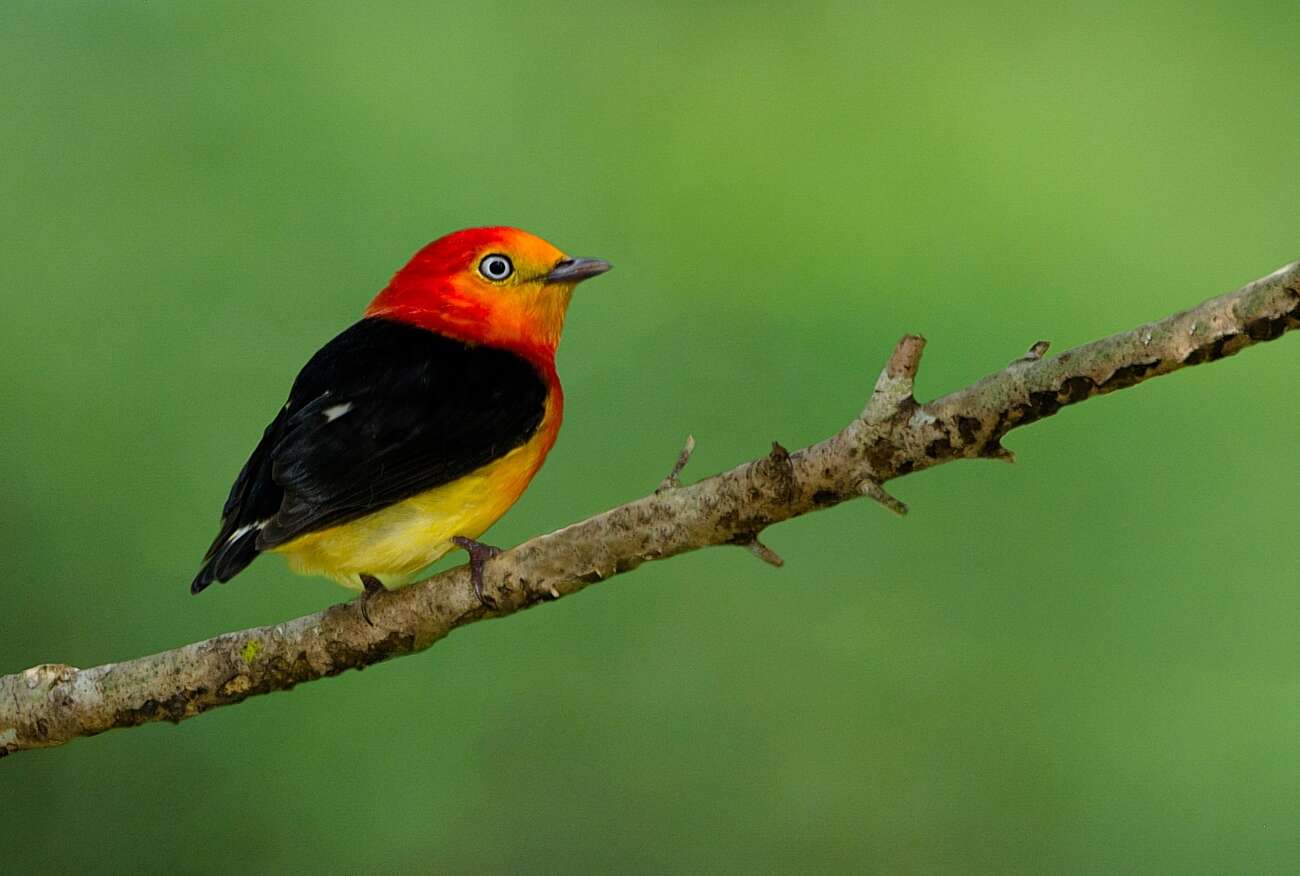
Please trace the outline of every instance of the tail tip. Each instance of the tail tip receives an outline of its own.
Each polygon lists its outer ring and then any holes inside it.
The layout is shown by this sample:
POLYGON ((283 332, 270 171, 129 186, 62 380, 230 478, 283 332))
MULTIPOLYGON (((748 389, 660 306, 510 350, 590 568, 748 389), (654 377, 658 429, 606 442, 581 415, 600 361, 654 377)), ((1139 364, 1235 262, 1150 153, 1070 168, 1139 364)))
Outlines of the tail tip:
POLYGON ((213 583, 215 578, 211 571, 210 566, 206 565, 198 574, 190 585, 190 591, 191 595, 197 595, 213 583))

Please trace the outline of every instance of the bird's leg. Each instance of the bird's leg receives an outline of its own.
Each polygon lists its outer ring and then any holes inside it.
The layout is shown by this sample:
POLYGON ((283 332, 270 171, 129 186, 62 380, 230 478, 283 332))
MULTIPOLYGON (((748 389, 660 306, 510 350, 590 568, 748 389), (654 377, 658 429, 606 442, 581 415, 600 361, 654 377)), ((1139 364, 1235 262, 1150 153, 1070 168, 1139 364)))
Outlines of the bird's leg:
POLYGON ((490 608, 496 608, 495 600, 484 592, 483 574, 486 561, 500 554, 500 549, 463 536, 456 536, 451 539, 454 544, 467 552, 470 559, 471 578, 475 594, 483 606, 490 608))
POLYGON ((364 591, 360 599, 360 606, 363 617, 369 625, 374 626, 368 611, 369 602, 376 595, 386 589, 380 580, 374 576, 362 573, 360 578, 364 591))

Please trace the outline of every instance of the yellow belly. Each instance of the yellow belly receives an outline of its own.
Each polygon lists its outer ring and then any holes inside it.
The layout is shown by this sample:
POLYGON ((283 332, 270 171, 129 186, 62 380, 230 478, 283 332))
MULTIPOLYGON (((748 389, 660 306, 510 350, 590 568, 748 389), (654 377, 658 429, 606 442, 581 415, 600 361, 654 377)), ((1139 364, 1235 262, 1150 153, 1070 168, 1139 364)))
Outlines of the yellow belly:
POLYGON ((479 537, 519 498, 540 466, 554 438, 544 428, 529 441, 499 459, 460 478, 353 521, 301 536, 272 550, 284 556, 294 572, 326 575, 344 586, 361 590, 361 574, 373 575, 390 588, 409 584, 421 569, 445 555, 452 547, 452 536, 479 537))

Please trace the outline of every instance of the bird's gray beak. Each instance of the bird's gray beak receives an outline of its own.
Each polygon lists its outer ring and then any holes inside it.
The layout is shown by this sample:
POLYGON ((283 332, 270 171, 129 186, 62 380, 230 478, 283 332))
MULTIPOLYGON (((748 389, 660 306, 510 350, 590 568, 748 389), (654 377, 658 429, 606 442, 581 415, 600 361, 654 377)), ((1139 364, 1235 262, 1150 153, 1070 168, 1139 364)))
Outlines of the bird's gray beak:
POLYGON ((607 272, 613 266, 603 259, 584 258, 562 260, 544 277, 545 283, 576 283, 591 277, 607 272))

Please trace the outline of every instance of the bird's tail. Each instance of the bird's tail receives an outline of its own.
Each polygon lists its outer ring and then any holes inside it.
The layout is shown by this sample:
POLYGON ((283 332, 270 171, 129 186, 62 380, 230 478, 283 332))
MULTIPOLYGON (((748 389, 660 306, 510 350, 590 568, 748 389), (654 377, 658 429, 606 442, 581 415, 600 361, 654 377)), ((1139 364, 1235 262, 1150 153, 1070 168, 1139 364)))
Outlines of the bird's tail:
POLYGON ((239 529, 228 536, 218 538, 209 550, 199 571, 191 585, 191 594, 197 594, 215 582, 226 582, 232 578, 250 564, 258 555, 257 540, 260 530, 259 526, 247 526, 239 529))

